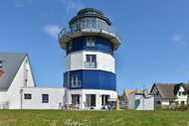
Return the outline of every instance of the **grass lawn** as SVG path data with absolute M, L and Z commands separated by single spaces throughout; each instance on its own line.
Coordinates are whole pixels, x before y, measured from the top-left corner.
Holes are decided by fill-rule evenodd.
M 22 110 L 24 111 L 18 110 L 0 110 L 0 126 L 189 126 L 189 111 L 179 112 L 181 111 L 126 111 L 113 111 L 109 112 L 103 111 L 68 111 L 38 110 Z

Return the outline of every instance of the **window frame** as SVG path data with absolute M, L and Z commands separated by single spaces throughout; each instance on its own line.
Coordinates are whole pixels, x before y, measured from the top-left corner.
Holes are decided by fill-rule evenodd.
M 80 88 L 81 87 L 81 83 L 80 76 L 79 74 L 73 74 L 75 75 L 71 75 L 71 81 L 70 79 L 71 83 L 71 88 Z
M 24 100 L 31 100 L 32 98 L 32 94 L 30 93 L 24 93 Z
M 86 54 L 86 62 L 89 63 L 96 63 L 96 60 L 97 58 L 96 54 Z M 89 59 L 89 60 L 88 61 L 88 59 Z
M 49 103 L 49 94 L 42 94 L 42 103 L 44 104 L 45 103 Z M 46 96 L 48 97 L 45 97 Z

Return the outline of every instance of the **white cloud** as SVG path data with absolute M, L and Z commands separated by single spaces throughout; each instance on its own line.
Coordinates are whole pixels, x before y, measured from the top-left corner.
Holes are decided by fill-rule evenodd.
M 61 30 L 60 26 L 56 25 L 54 25 L 48 24 L 44 26 L 43 30 L 52 37 L 57 38 L 58 36 L 58 34 Z
M 68 13 L 72 11 L 77 11 L 85 7 L 83 3 L 82 4 L 81 0 L 61 0 L 65 8 Z
M 185 36 L 180 34 L 176 34 L 172 36 L 172 40 L 176 43 L 177 46 L 181 46 L 185 47 L 189 45 L 189 42 Z
M 32 4 L 33 0 L 14 0 L 15 2 L 15 7 L 20 8 L 24 7 L 28 5 Z

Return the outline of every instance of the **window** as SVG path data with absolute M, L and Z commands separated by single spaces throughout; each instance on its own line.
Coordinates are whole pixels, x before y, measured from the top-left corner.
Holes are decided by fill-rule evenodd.
M 92 28 L 96 28 L 96 19 L 94 17 L 92 20 Z
M 96 55 L 86 55 L 86 62 L 91 63 L 96 63 Z
M 86 39 L 86 46 L 89 47 L 95 47 L 95 41 L 96 41 L 94 37 L 90 37 Z
M 108 95 L 102 95 L 102 101 L 101 101 L 103 106 L 106 105 L 108 105 L 108 100 L 110 96 Z
M 78 94 L 73 94 L 72 97 L 72 103 L 73 105 L 77 105 L 80 104 L 80 95 Z
M 86 97 L 86 106 L 91 107 L 95 107 L 96 105 L 96 95 L 92 94 L 87 94 Z
M 97 67 L 96 60 L 96 55 L 86 55 L 86 58 L 85 67 L 90 68 L 96 68 Z
M 3 66 L 3 62 L 4 61 L 0 60 L 0 68 L 4 67 Z
M 157 104 L 161 104 L 161 101 L 156 101 Z
M 182 94 L 182 92 L 179 92 L 179 96 L 183 95 Z
M 184 105 L 185 103 L 185 101 L 181 101 L 181 105 Z
M 49 103 L 49 95 L 47 94 L 42 94 L 42 103 Z
M 32 98 L 32 94 L 24 94 L 24 99 L 31 100 Z
M 187 93 L 185 92 L 183 92 L 184 97 Z
M 77 88 L 81 87 L 81 83 L 79 75 L 72 75 L 71 78 L 71 87 L 73 88 Z

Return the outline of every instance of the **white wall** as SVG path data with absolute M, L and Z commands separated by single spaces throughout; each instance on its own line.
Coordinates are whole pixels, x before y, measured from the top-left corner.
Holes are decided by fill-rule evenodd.
M 20 67 L 14 79 L 13 80 L 13 81 L 8 90 L 7 95 L 7 100 L 9 103 L 9 109 L 20 109 L 21 107 L 21 96 L 20 94 L 21 88 L 26 87 L 35 87 L 34 79 L 33 79 L 31 67 L 29 63 L 29 61 L 27 57 L 26 57 Z M 26 65 L 28 70 L 28 74 L 26 77 Z M 25 84 L 25 79 L 27 79 L 27 84 Z
M 170 104 L 168 99 L 162 99 L 161 101 L 161 105 L 169 105 Z
M 115 73 L 115 59 L 112 55 L 105 53 L 97 51 L 76 51 L 78 52 L 74 52 L 65 57 L 65 72 L 73 70 L 86 69 L 98 70 L 102 70 L 111 72 Z M 97 57 L 97 68 L 85 68 L 86 56 L 86 54 L 95 54 Z
M 177 97 L 178 98 L 174 101 L 177 101 L 179 105 L 180 104 L 181 104 L 182 101 L 186 102 L 184 103 L 187 104 L 187 96 L 188 98 L 187 94 L 183 95 L 184 94 L 180 95 L 179 96 L 179 92 L 183 92 L 181 93 L 185 92 L 185 90 L 181 85 L 176 95 Z
M 85 102 L 86 104 L 86 95 L 89 94 L 95 94 L 96 96 L 96 105 L 95 109 L 99 110 L 100 109 L 102 108 L 101 101 L 101 96 L 104 95 L 108 95 L 111 97 L 109 98 L 116 99 L 117 99 L 117 93 L 116 91 L 102 90 L 91 90 L 81 89 L 78 89 L 74 90 L 69 90 L 69 94 L 68 98 L 69 96 L 68 101 L 69 99 L 68 103 L 71 104 L 72 98 L 71 100 L 71 95 L 74 94 L 79 94 L 81 96 L 80 101 L 81 99 L 80 104 L 81 109 L 86 109 L 84 105 Z
M 135 108 L 135 94 L 130 94 L 128 97 L 128 109 L 134 110 Z
M 141 95 L 135 94 L 131 94 L 130 96 L 129 94 L 129 99 L 128 108 L 134 110 L 154 110 L 154 97 L 150 95 L 146 97 L 143 96 L 145 95 L 139 94 Z
M 135 95 L 137 101 L 138 100 L 139 101 L 139 105 L 137 107 L 136 105 L 136 110 L 154 110 L 154 97 L 152 96 L 145 97 L 142 95 Z
M 7 91 L 0 91 L 0 109 L 3 109 L 8 108 L 8 104 L 7 95 Z
M 23 109 L 60 109 L 60 102 L 62 106 L 64 102 L 65 89 L 63 88 L 23 88 L 23 90 L 22 105 Z M 42 103 L 42 94 L 48 94 L 49 96 L 49 103 Z M 32 94 L 32 99 L 24 99 L 24 94 L 29 94 L 27 93 Z
M 30 87 L 34 87 L 37 85 L 35 83 L 33 74 L 31 65 L 30 64 L 29 58 L 27 56 L 25 60 L 24 59 L 25 69 L 25 74 L 27 70 L 28 71 L 25 77 L 27 78 L 27 85 L 25 85 L 23 86 Z

